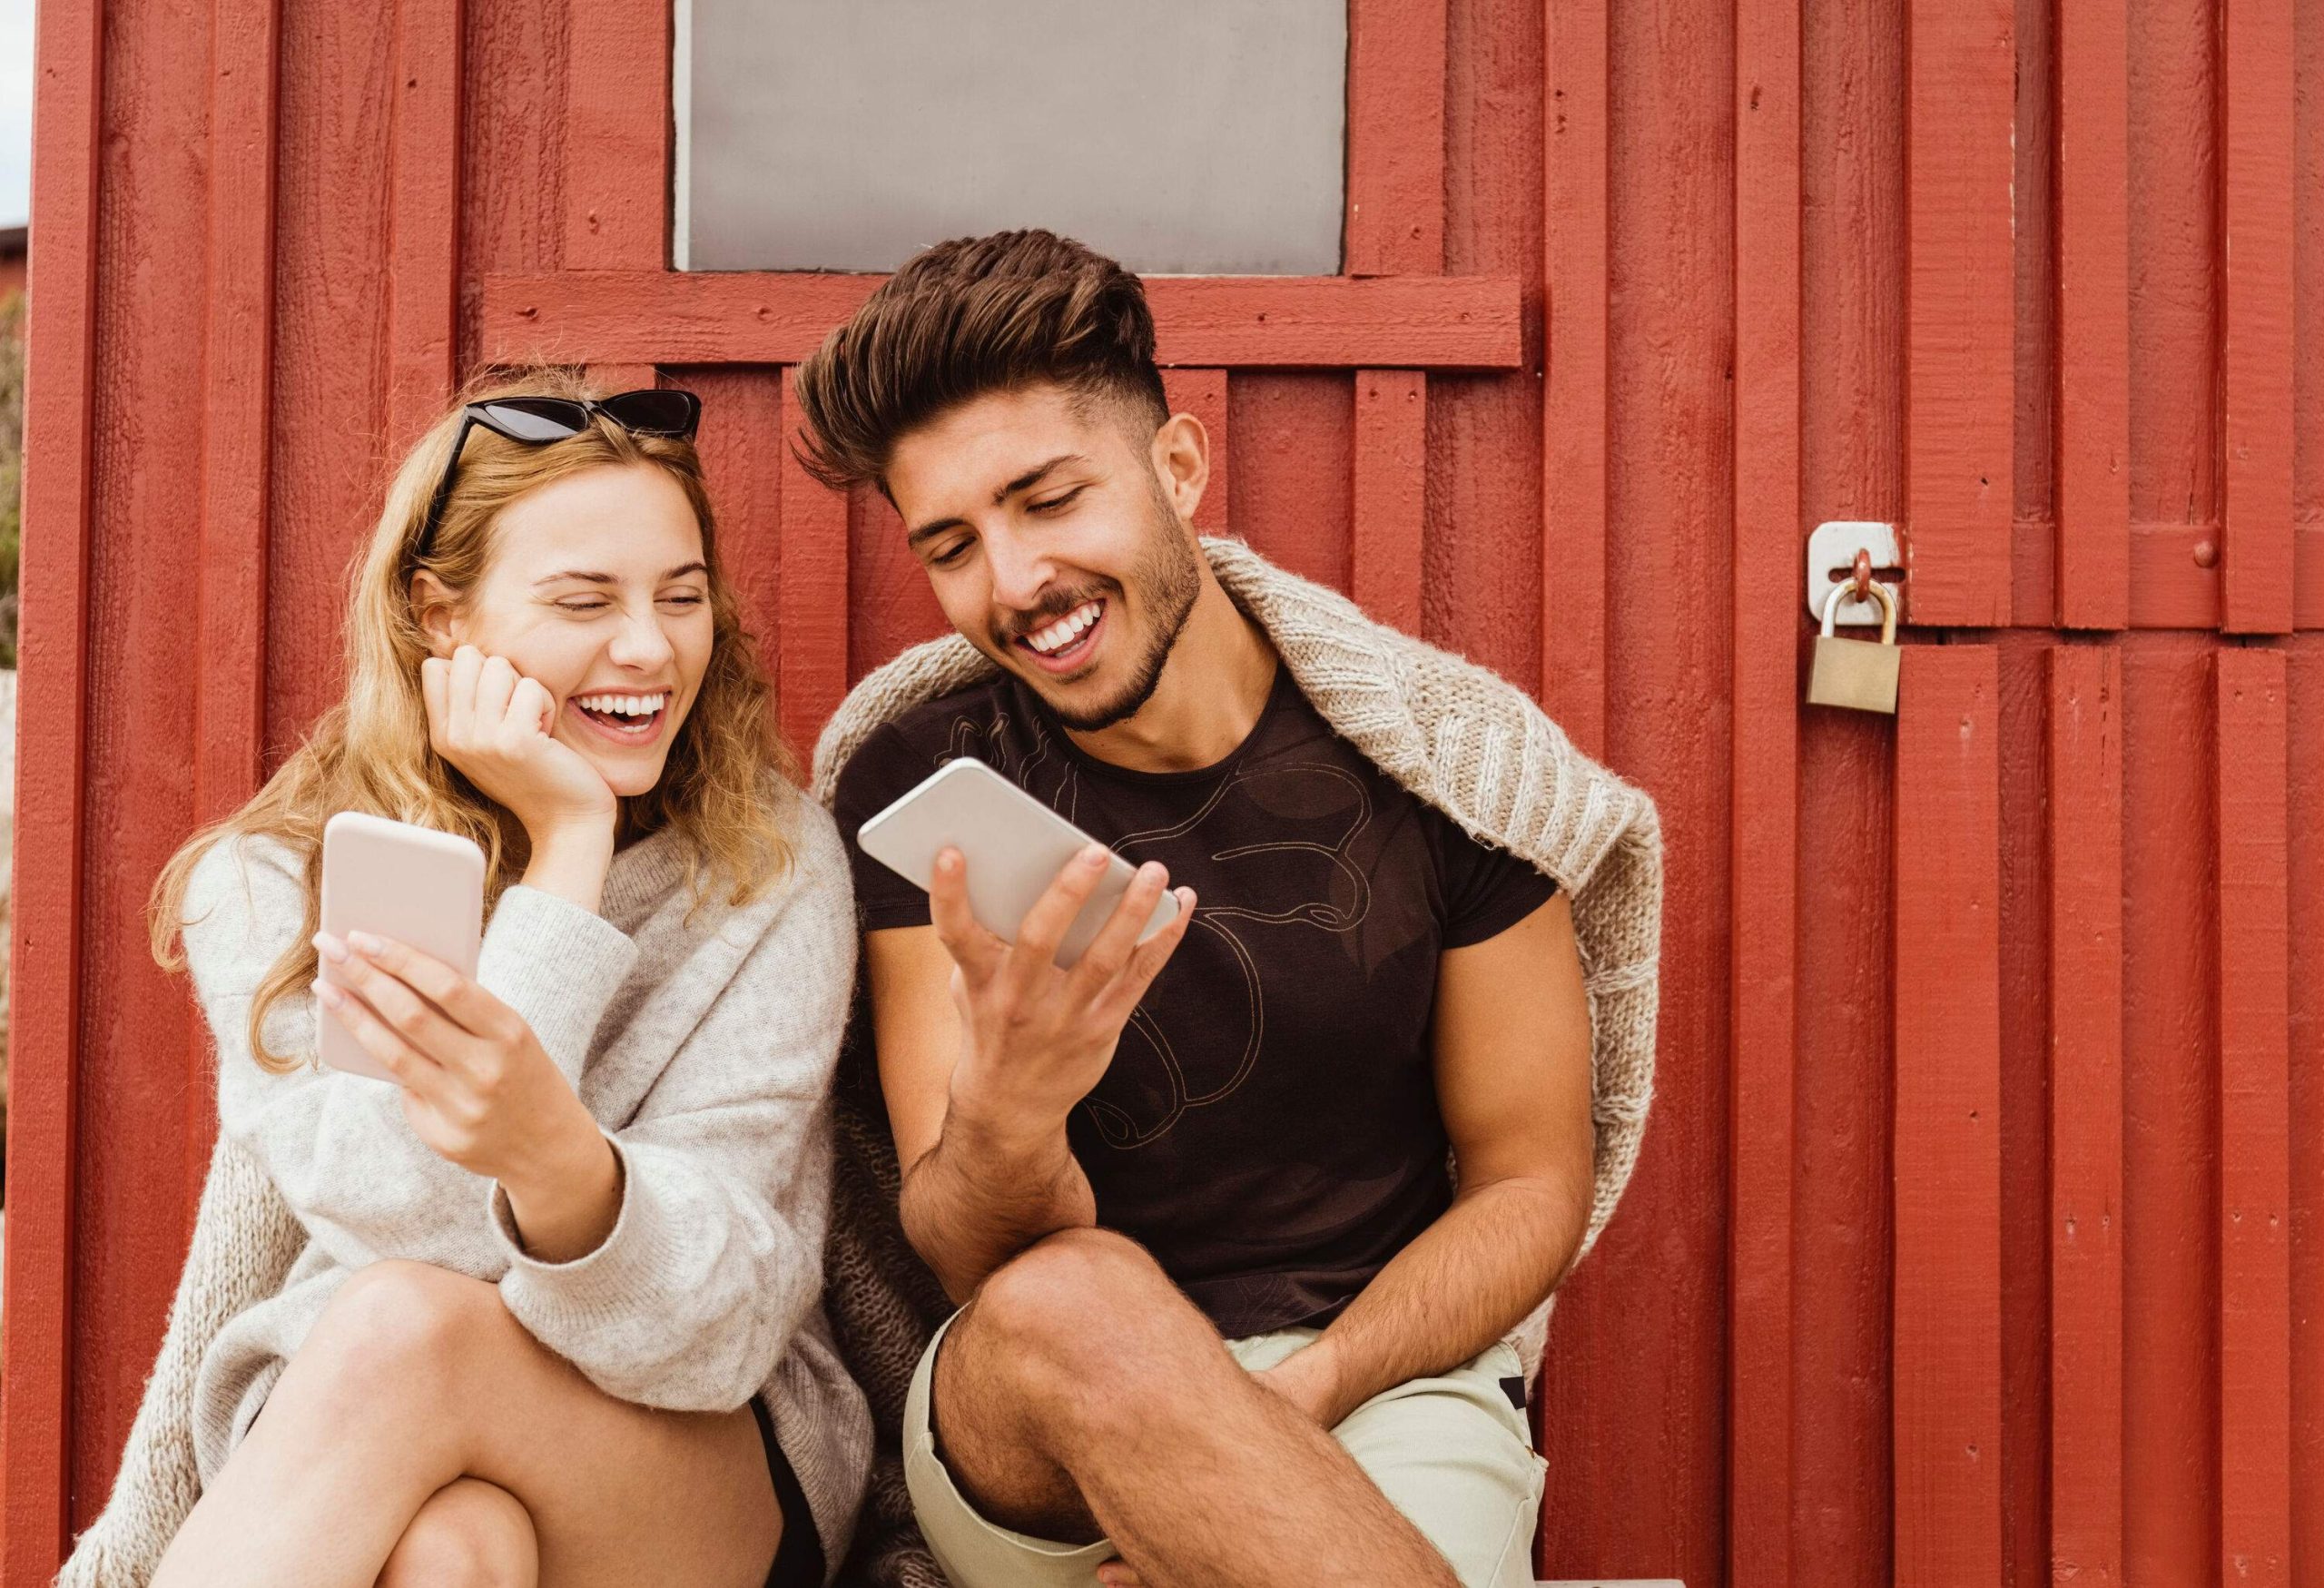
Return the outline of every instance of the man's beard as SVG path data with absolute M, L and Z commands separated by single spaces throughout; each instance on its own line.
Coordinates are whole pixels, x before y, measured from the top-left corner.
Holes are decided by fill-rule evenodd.
M 1064 708 L 1036 684 L 1035 688 L 1067 728 L 1080 733 L 1097 733 L 1128 719 L 1145 705 L 1158 686 L 1160 675 L 1189 616 L 1200 589 L 1202 558 L 1157 482 L 1154 490 L 1147 541 L 1130 576 L 1152 626 L 1146 651 L 1137 659 L 1126 686 L 1113 699 L 1078 712 Z

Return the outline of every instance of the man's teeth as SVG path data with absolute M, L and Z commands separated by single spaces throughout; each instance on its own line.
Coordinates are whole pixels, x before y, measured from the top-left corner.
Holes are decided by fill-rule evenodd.
M 1042 630 L 1027 636 L 1027 643 L 1036 651 L 1045 654 L 1052 653 L 1068 646 L 1096 620 L 1101 609 L 1101 603 L 1092 600 Z
M 660 710 L 666 702 L 666 692 L 643 695 L 596 695 L 576 697 L 576 704 L 587 710 L 605 714 L 637 716 L 648 716 Z

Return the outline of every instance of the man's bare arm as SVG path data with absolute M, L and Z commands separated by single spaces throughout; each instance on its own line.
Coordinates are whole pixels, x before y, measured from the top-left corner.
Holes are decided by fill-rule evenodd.
M 1329 1427 L 1380 1390 L 1466 1362 L 1505 1335 L 1552 1290 L 1580 1248 L 1592 1201 L 1591 1041 L 1587 1003 L 1567 900 L 1561 893 L 1521 922 L 1487 942 L 1449 951 L 1441 959 L 1433 1036 L 1438 1100 L 1459 1165 L 1459 1190 L 1446 1212 L 1384 1268 L 1315 1344 L 1263 1376 Z
M 1068 1111 L 1102 1078 L 1130 1011 L 1185 932 L 1195 904 L 1191 890 L 1180 890 L 1177 918 L 1142 945 L 1136 939 L 1168 879 L 1157 863 L 1143 867 L 1104 928 L 1070 972 L 1055 965 L 1055 948 L 1102 873 L 1102 847 L 1094 864 L 1069 864 L 1029 915 L 1014 945 L 1000 942 L 974 921 L 966 902 L 965 865 L 955 851 L 940 857 L 931 900 L 932 926 L 871 932 L 865 945 L 880 1072 L 903 1177 L 901 1217 L 905 1234 L 955 1300 L 964 1300 L 990 1272 L 1047 1235 L 1095 1223 L 1094 1197 L 1065 1137 Z

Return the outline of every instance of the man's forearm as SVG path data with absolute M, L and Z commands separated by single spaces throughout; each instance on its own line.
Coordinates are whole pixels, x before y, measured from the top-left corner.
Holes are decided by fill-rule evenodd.
M 939 1144 L 912 1167 L 903 1182 L 900 1211 L 905 1234 L 955 1301 L 964 1301 L 989 1274 L 1030 1246 L 1059 1229 L 1091 1227 L 1095 1222 L 1094 1196 L 1061 1128 L 1019 1136 L 982 1128 L 956 1110 L 949 1114 Z
M 1568 1188 L 1551 1178 L 1514 1177 L 1462 1190 L 1444 1214 L 1375 1276 L 1311 1350 L 1320 1349 L 1329 1363 L 1334 1390 L 1330 1409 L 1334 1422 L 1385 1388 L 1466 1362 L 1508 1334 L 1553 1288 L 1579 1248 L 1590 1213 L 1590 1187 Z

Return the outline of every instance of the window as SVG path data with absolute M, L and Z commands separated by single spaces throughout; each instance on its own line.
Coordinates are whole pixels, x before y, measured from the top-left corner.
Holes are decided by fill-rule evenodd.
M 1038 224 L 1076 237 L 1142 273 L 1333 275 L 1341 268 L 1347 0 L 681 0 L 676 29 L 677 261 L 684 270 L 886 271 L 938 240 Z

